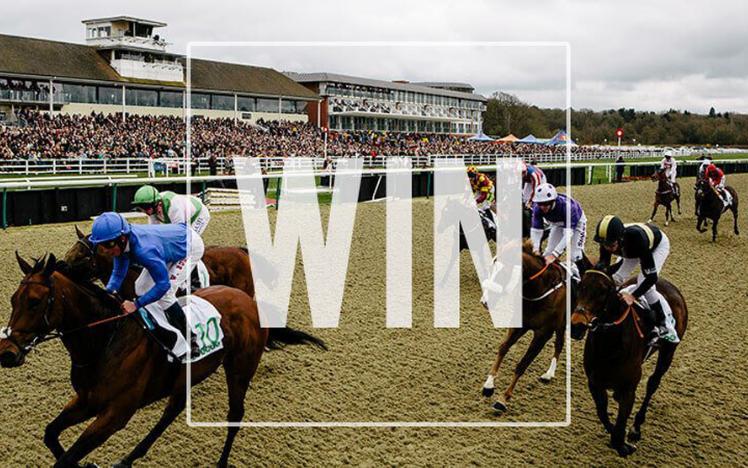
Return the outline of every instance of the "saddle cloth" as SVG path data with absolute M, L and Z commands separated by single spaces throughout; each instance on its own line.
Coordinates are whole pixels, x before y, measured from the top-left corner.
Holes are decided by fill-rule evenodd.
M 676 323 L 670 306 L 665 297 L 661 295 L 662 299 L 661 300 L 663 311 L 665 315 L 665 324 L 668 331 L 668 335 L 661 338 L 672 343 L 677 343 L 680 341 L 675 328 Z M 641 295 L 637 300 L 642 307 L 650 311 L 650 306 L 645 298 Z M 622 289 L 623 292 L 632 293 L 635 289 L 637 284 L 632 284 Z
M 184 311 L 191 330 L 191 334 L 196 336 L 200 354 L 192 354 L 190 361 L 195 362 L 223 348 L 224 333 L 220 325 L 221 317 L 215 307 L 210 302 L 192 294 L 188 305 L 187 297 L 179 297 L 178 302 Z M 177 334 L 177 339 L 171 350 L 176 356 L 184 356 L 183 363 L 187 363 L 187 343 L 182 333 L 169 323 L 164 313 L 156 303 L 146 306 L 150 316 L 155 320 L 158 326 Z

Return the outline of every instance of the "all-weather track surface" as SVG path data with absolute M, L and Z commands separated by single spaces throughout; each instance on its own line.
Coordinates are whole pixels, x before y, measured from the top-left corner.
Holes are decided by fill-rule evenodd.
M 237 466 L 366 465 L 515 465 L 521 463 L 603 465 L 744 465 L 748 432 L 745 397 L 748 393 L 748 361 L 745 357 L 748 334 L 748 229 L 742 209 L 741 236 L 732 235 L 730 214 L 723 218 L 717 243 L 712 245 L 710 234 L 698 234 L 693 213 L 692 179 L 682 179 L 683 215 L 665 229 L 673 248 L 663 274 L 681 289 L 689 306 L 689 330 L 651 406 L 638 451 L 626 460 L 616 457 L 596 416 L 582 367 L 583 342 L 572 342 L 572 419 L 569 428 L 244 428 L 238 435 L 230 461 Z M 432 200 L 414 199 L 414 329 L 385 329 L 385 204 L 359 204 L 339 329 L 312 330 L 301 261 L 297 262 L 288 323 L 309 331 L 326 340 L 331 351 L 322 352 L 303 346 L 265 354 L 247 397 L 247 421 L 561 421 L 565 420 L 565 352 L 553 383 L 545 385 L 536 380 L 549 365 L 553 346 L 549 343 L 519 383 L 507 414 L 495 416 L 479 392 L 505 331 L 493 329 L 487 312 L 479 304 L 480 291 L 468 252 L 461 254 L 461 329 L 433 329 Z M 42 441 L 44 429 L 71 395 L 68 358 L 60 342 L 42 344 L 20 369 L 1 369 L 0 414 L 0 463 L 4 466 L 49 466 L 54 461 Z M 76 239 L 72 224 L 12 228 L 0 233 L 0 325 L 6 325 L 10 312 L 9 299 L 21 278 L 13 253 L 17 248 L 26 259 L 50 251 L 61 256 Z M 587 253 L 597 258 L 596 246 L 591 240 L 595 224 L 604 214 L 619 214 L 626 222 L 647 221 L 654 197 L 654 182 L 574 187 L 572 195 L 581 201 L 589 219 Z M 181 417 L 154 446 L 140 466 L 205 466 L 217 460 L 226 431 L 222 428 L 189 428 Z M 127 454 L 156 422 L 164 406 L 163 401 L 138 412 L 129 425 L 86 459 L 105 467 Z M 224 377 L 221 371 L 193 391 L 193 420 L 224 421 L 227 409 Z M 206 244 L 245 245 L 239 213 L 216 213 L 206 234 Z M 512 369 L 530 342 L 527 335 L 511 350 L 497 380 L 497 392 L 508 386 Z M 728 175 L 728 182 L 743 196 L 748 193 L 748 175 Z M 63 434 L 62 443 L 68 447 L 83 428 L 79 426 Z M 329 207 L 321 207 L 325 227 Z M 652 361 L 645 365 L 646 376 L 652 369 Z M 81 229 L 90 230 L 90 223 L 80 223 Z M 663 224 L 662 211 L 655 221 Z M 637 400 L 644 395 L 641 383 Z

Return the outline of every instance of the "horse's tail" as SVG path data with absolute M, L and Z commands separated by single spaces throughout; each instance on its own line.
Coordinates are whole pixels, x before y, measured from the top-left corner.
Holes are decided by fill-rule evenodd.
M 270 328 L 267 345 L 271 349 L 279 349 L 286 345 L 312 345 L 318 348 L 326 351 L 328 349 L 324 341 L 305 332 L 288 327 L 284 328 Z

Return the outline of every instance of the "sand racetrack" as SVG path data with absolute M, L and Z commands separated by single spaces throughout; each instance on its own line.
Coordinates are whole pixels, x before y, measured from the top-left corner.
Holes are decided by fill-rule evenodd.
M 745 207 L 748 200 L 748 175 L 729 175 L 728 180 L 741 196 L 741 237 L 731 233 L 732 215 L 724 216 L 716 246 L 709 235 L 696 233 L 691 185 L 694 179 L 683 179 L 683 215 L 665 229 L 673 247 L 663 275 L 680 288 L 689 304 L 689 330 L 651 406 L 638 451 L 626 461 L 617 457 L 596 418 L 581 364 L 583 343 L 572 342 L 572 416 L 569 428 L 245 428 L 238 435 L 230 461 L 237 466 L 280 465 L 495 465 L 538 464 L 628 465 L 744 465 L 748 440 L 748 361 L 746 357 L 748 337 L 748 226 Z M 536 379 L 548 366 L 553 347 L 549 343 L 517 387 L 508 413 L 495 417 L 479 391 L 504 331 L 493 329 L 487 312 L 477 303 L 480 293 L 468 252 L 461 255 L 462 327 L 454 330 L 433 329 L 432 202 L 422 199 L 414 201 L 414 327 L 410 330 L 385 329 L 385 213 L 384 204 L 359 204 L 340 329 L 311 330 L 302 266 L 297 265 L 289 323 L 326 339 L 331 351 L 327 353 L 299 346 L 265 355 L 247 397 L 247 421 L 563 421 L 565 417 L 565 353 L 554 381 L 546 386 Z M 20 369 L 0 369 L 2 388 L 0 395 L 0 464 L 4 466 L 49 466 L 54 461 L 42 441 L 44 429 L 71 395 L 68 356 L 58 341 L 40 346 Z M 12 254 L 16 248 L 27 258 L 51 251 L 61 256 L 76 239 L 72 224 L 12 228 L 0 234 L 0 325 L 8 323 L 10 297 L 22 277 Z M 206 466 L 217 461 L 226 431 L 220 428 L 189 428 L 182 416 L 154 446 L 140 466 Z M 591 240 L 595 225 L 602 215 L 615 212 L 628 221 L 647 221 L 655 188 L 649 181 L 622 184 L 577 187 L 572 194 L 582 202 L 589 220 L 588 236 Z M 106 467 L 129 452 L 161 415 L 162 401 L 139 412 L 129 425 L 86 459 Z M 193 391 L 193 420 L 223 421 L 228 407 L 222 370 Z M 237 213 L 215 214 L 206 235 L 206 244 L 244 245 L 242 226 Z M 507 386 L 512 369 L 529 342 L 527 335 L 509 354 L 496 385 L 500 391 Z M 67 447 L 83 428 L 79 426 L 64 433 L 61 442 Z M 587 253 L 597 258 L 594 242 L 587 240 Z M 662 209 L 655 223 L 664 223 Z M 650 361 L 644 373 L 648 376 L 653 366 Z M 91 223 L 80 224 L 88 232 Z

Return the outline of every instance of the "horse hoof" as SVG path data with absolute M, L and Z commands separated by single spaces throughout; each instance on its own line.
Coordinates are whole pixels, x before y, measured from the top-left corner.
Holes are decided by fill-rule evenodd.
M 651 222 L 653 221 L 651 217 L 647 222 L 648 223 L 653 223 Z
M 634 445 L 627 442 L 624 442 L 621 446 L 616 448 L 616 450 L 619 456 L 623 457 L 627 457 L 627 456 L 632 454 L 636 451 L 637 447 Z
M 123 460 L 119 460 L 112 465 L 112 468 L 131 468 L 132 466 L 132 464 Z
M 498 400 L 492 406 L 493 409 L 496 414 L 497 412 L 497 414 L 506 412 L 508 408 L 506 403 L 502 401 Z
M 541 383 L 548 384 L 552 381 L 552 377 L 545 374 L 544 374 L 539 377 L 539 380 Z
M 667 221 L 663 224 L 666 226 L 668 226 L 669 223 Z
M 632 428 L 629 432 L 627 437 L 630 442 L 639 442 L 641 439 L 641 434 L 640 430 L 636 430 L 635 428 Z
M 489 388 L 483 387 L 482 390 L 482 395 L 485 397 L 491 397 L 494 393 L 495 389 L 493 388 Z

